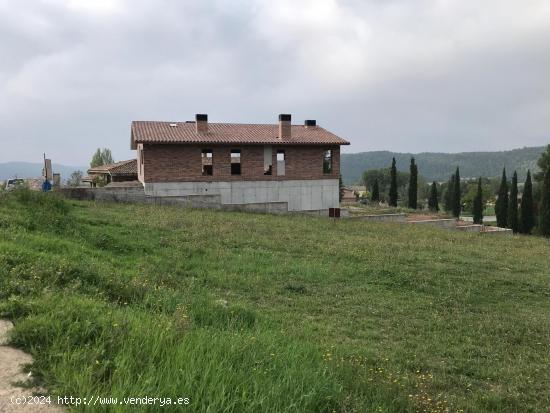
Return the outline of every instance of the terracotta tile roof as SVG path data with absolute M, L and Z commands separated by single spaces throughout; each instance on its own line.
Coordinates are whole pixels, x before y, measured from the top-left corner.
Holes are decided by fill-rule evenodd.
M 111 164 L 103 165 L 88 169 L 88 174 L 105 174 L 109 173 L 112 175 L 137 175 L 137 159 L 132 159 Z
M 279 131 L 279 124 L 242 124 L 220 123 L 208 123 L 208 133 L 197 133 L 195 122 L 171 122 L 133 121 L 131 129 L 132 149 L 136 148 L 136 143 L 181 143 L 186 144 L 198 143 L 221 144 L 252 144 L 287 145 L 292 144 L 305 145 L 346 145 L 350 143 L 319 126 L 311 127 L 306 127 L 302 125 L 291 125 L 291 139 L 278 139 Z

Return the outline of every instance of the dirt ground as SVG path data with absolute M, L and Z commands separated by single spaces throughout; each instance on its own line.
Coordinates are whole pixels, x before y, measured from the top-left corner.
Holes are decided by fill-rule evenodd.
M 22 397 L 27 397 L 35 395 L 41 389 L 17 387 L 14 383 L 24 383 L 30 381 L 30 376 L 23 371 L 23 366 L 32 362 L 32 357 L 20 350 L 10 347 L 6 345 L 8 332 L 14 326 L 8 321 L 4 320 L 0 320 L 0 413 L 32 413 L 36 412 L 43 413 L 56 413 L 65 411 L 56 405 L 40 404 L 16 404 L 12 403 L 13 398 Z

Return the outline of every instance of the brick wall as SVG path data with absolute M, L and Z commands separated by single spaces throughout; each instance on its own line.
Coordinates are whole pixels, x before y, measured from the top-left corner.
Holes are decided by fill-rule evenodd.
M 138 148 L 138 161 L 139 151 L 143 150 L 144 167 L 139 172 L 139 179 L 143 182 L 177 182 L 198 181 L 281 180 L 304 179 L 338 179 L 340 171 L 340 146 L 294 146 L 272 145 L 272 175 L 264 175 L 264 145 L 251 146 L 239 145 L 230 146 L 202 145 L 166 145 L 144 145 L 143 149 Z M 202 176 L 201 153 L 203 149 L 213 149 L 213 176 Z M 241 149 L 241 175 L 231 175 L 231 149 Z M 332 174 L 323 174 L 323 154 L 326 149 L 331 149 L 333 155 Z M 285 150 L 285 176 L 277 176 L 277 166 L 276 153 L 279 148 Z

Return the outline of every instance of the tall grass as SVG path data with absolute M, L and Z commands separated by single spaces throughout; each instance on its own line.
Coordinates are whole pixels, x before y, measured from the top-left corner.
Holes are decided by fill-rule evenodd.
M 53 395 L 133 397 L 189 397 L 191 405 L 167 408 L 148 406 L 78 406 L 77 411 L 311 412 L 504 411 L 542 411 L 549 405 L 550 373 L 544 366 L 549 363 L 550 323 L 550 284 L 547 271 L 548 241 L 529 237 L 492 238 L 426 228 L 327 220 L 319 218 L 199 211 L 167 207 L 69 202 L 45 194 L 22 192 L 0 197 L 0 313 L 16 322 L 11 343 L 31 352 L 36 359 L 31 371 Z

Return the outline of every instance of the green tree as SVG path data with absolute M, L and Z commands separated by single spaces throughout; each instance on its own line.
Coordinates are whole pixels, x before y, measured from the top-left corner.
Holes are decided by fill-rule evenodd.
M 462 202 L 463 210 L 471 212 L 473 215 L 473 204 L 475 199 L 477 195 L 478 187 L 478 183 L 479 179 L 468 181 L 464 186 L 464 182 L 462 185 Z M 489 180 L 486 178 L 482 178 L 482 198 L 485 205 L 491 198 L 491 189 Z
M 460 175 L 459 168 L 458 166 L 454 175 L 453 191 L 452 196 L 452 212 L 454 217 L 458 218 L 460 217 L 461 209 L 462 209 L 461 202 L 461 192 Z
M 80 185 L 82 180 L 83 174 L 80 170 L 79 170 L 72 172 L 70 176 L 67 181 L 67 185 L 72 187 L 76 187 Z
M 455 181 L 454 174 L 453 174 L 446 185 L 446 188 L 444 198 L 444 208 L 446 212 L 451 212 L 453 208 L 453 201 L 454 185 Z
M 371 191 L 374 185 L 375 181 L 378 181 L 379 195 L 380 200 L 387 200 L 391 181 L 391 168 L 385 168 L 381 169 L 375 169 L 364 171 L 362 178 L 362 182 L 365 186 L 367 191 Z M 409 179 L 409 173 L 407 172 L 397 171 L 397 182 L 398 194 L 404 191 L 406 194 L 407 186 Z M 419 175 L 419 182 L 421 181 L 421 177 Z
M 410 176 L 408 192 L 408 207 L 412 209 L 417 209 L 418 193 L 418 168 L 413 157 L 410 164 Z
M 508 211 L 508 227 L 513 230 L 514 233 L 517 233 L 519 228 L 518 217 L 518 178 L 517 173 L 518 172 L 514 171 L 510 192 Z
M 431 186 L 429 199 L 428 202 L 428 206 L 430 210 L 435 212 L 439 211 L 438 192 L 437 187 L 437 183 L 434 181 Z
M 509 201 L 508 196 L 508 185 L 505 168 L 503 170 L 500 187 L 498 193 L 498 197 L 496 201 L 495 208 L 495 212 L 498 226 L 503 228 L 507 227 L 508 209 L 508 205 Z
M 534 210 L 533 191 L 531 176 L 530 172 L 528 169 L 527 177 L 525 182 L 521 201 L 520 216 L 520 232 L 524 234 L 530 234 L 535 224 Z
M 378 202 L 380 199 L 380 193 L 379 188 L 378 179 L 375 179 L 374 183 L 372 187 L 371 194 L 371 201 L 376 202 Z
M 102 149 L 98 148 L 94 154 L 90 163 L 90 167 L 93 168 L 98 166 L 110 164 L 114 163 L 114 161 L 112 155 L 111 150 L 106 148 Z
M 545 172 L 549 170 L 550 168 L 550 145 L 547 145 L 545 152 L 543 152 L 537 162 L 537 166 L 540 168 L 540 172 L 536 173 L 534 176 L 535 181 L 539 182 L 543 182 L 543 181 L 545 177 Z
M 473 201 L 473 206 L 472 210 L 473 214 L 473 220 L 474 224 L 482 224 L 483 220 L 483 210 L 484 204 L 483 199 L 482 178 L 480 177 L 478 181 L 477 192 L 475 197 Z
M 550 237 L 550 168 L 546 170 L 541 190 L 540 218 L 540 230 L 542 235 L 546 237 Z
M 397 176 L 396 163 L 395 158 L 393 158 L 391 167 L 390 172 L 390 178 L 389 201 L 389 205 L 395 207 L 397 206 L 398 197 L 397 186 Z

